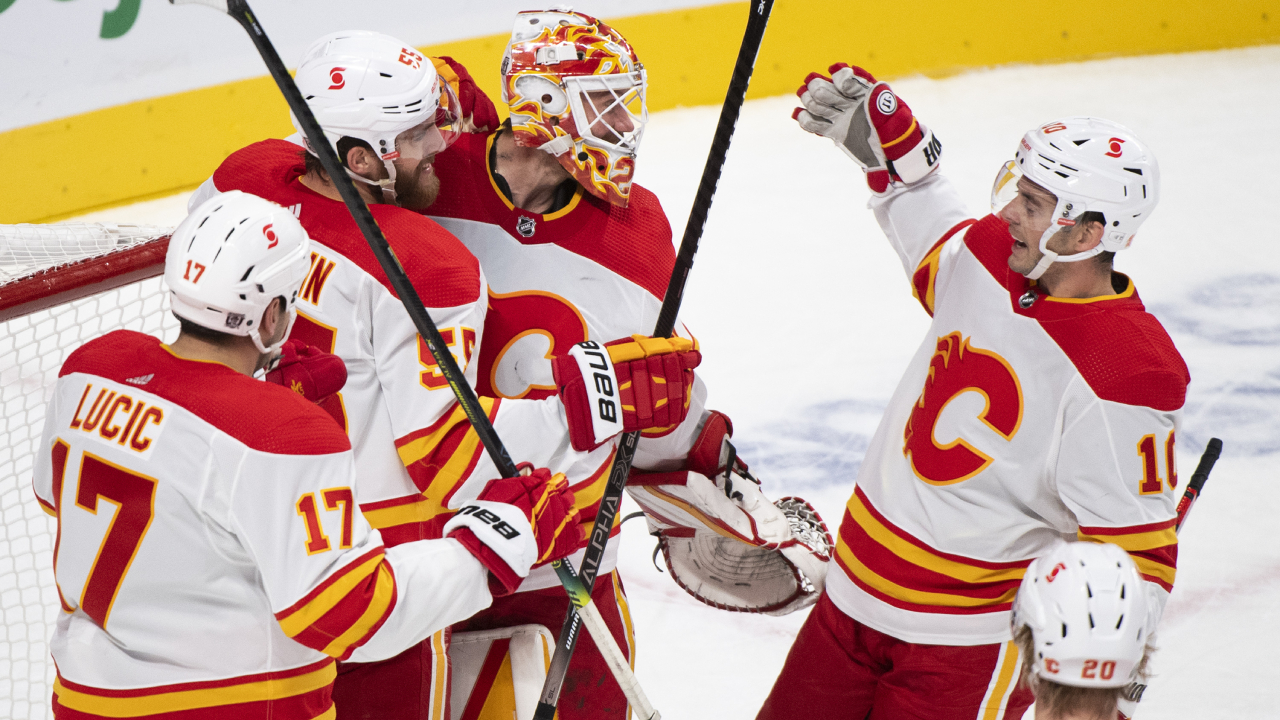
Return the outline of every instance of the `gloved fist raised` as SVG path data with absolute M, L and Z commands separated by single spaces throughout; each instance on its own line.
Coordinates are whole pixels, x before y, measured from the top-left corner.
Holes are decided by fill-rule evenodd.
M 681 337 L 657 338 L 634 335 L 602 346 L 594 341 L 578 343 L 565 355 L 552 358 L 552 369 L 564 408 L 574 449 L 580 451 L 592 450 L 618 433 L 675 426 L 687 417 L 689 394 L 694 378 L 693 369 L 700 364 L 701 356 L 694 342 Z
M 522 475 L 490 481 L 475 500 L 465 503 L 443 528 L 443 536 L 457 538 L 490 572 L 490 590 L 494 596 L 513 593 L 535 564 L 563 558 L 576 550 L 584 540 L 583 530 L 575 520 L 573 497 L 563 473 L 553 475 L 546 468 L 534 470 L 527 463 L 521 465 Z
M 803 130 L 829 138 L 865 170 L 869 187 L 876 193 L 882 192 L 894 181 L 912 183 L 924 178 L 936 169 L 941 156 L 941 145 L 931 132 L 916 120 L 907 104 L 895 95 L 886 83 L 879 82 L 864 69 L 839 63 L 829 67 L 831 78 L 812 72 L 797 92 L 803 106 L 792 113 Z
M 449 55 L 431 58 L 439 76 L 450 86 L 459 102 L 458 114 L 461 132 L 473 133 L 496 130 L 500 123 L 493 103 L 477 85 L 468 70 Z
M 337 356 L 323 351 L 299 340 L 290 339 L 282 346 L 281 353 L 273 369 L 266 373 L 264 380 L 286 387 L 315 403 L 319 403 L 341 390 L 348 378 L 344 362 Z

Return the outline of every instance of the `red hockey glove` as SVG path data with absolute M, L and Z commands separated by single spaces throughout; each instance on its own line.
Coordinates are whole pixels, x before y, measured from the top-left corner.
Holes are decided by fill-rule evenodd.
M 911 183 L 924 178 L 937 168 L 941 153 L 941 145 L 931 132 L 916 120 L 907 104 L 895 95 L 887 84 L 878 81 L 864 69 L 839 63 L 829 67 L 831 78 L 812 72 L 797 93 L 804 107 L 795 109 L 793 116 L 804 130 L 829 138 L 865 170 L 869 187 L 875 192 L 882 193 L 892 181 Z
M 545 467 L 513 478 L 494 480 L 487 484 L 476 500 L 465 503 L 443 528 L 443 534 L 458 540 L 490 571 L 490 592 L 497 597 L 514 592 L 534 564 L 559 559 L 571 554 L 584 540 L 583 530 L 575 521 L 573 498 L 563 473 L 553 475 Z M 532 467 L 524 463 L 521 468 L 526 472 Z
M 266 380 L 290 389 L 315 403 L 319 403 L 341 390 L 347 379 L 347 371 L 341 358 L 292 338 L 284 344 L 279 359 L 274 368 L 265 375 Z
M 728 416 L 718 411 L 710 411 L 687 456 L 687 468 L 710 478 L 715 478 L 725 473 L 731 463 L 740 474 L 747 475 L 747 464 L 736 456 L 736 452 L 729 440 L 733 431 L 732 422 Z
M 472 76 L 462 64 L 447 55 L 431 59 L 439 76 L 448 83 L 459 101 L 459 113 L 462 131 L 471 133 L 495 130 L 500 124 L 495 106 L 487 96 L 476 84 Z
M 592 450 L 618 433 L 674 426 L 683 421 L 687 415 L 690 389 L 694 378 L 693 369 L 701 362 L 701 355 L 692 341 L 682 338 L 651 338 L 634 334 L 631 339 L 621 339 L 603 346 L 591 340 L 574 346 L 567 355 L 553 358 L 552 369 L 564 408 L 574 449 L 580 451 Z

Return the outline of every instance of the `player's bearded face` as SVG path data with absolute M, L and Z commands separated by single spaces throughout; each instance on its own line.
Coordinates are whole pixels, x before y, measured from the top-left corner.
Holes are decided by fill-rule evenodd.
M 398 204 L 406 209 L 423 210 L 432 205 L 438 196 L 441 182 L 432 167 L 434 156 L 420 160 L 408 159 L 395 161 L 397 174 L 395 187 Z

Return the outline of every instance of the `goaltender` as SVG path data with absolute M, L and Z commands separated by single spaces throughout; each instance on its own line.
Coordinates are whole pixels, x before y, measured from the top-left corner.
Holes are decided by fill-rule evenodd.
M 94 340 L 73 352 L 61 369 L 47 417 L 34 485 L 41 505 L 59 520 L 53 565 L 62 608 L 51 646 L 58 669 L 52 704 L 57 718 L 331 718 L 335 659 L 375 660 L 388 657 L 491 604 L 488 575 L 525 575 L 537 557 L 566 555 L 579 540 L 565 478 L 545 471 L 491 483 L 443 528 L 444 539 L 412 542 L 387 549 L 353 502 L 354 462 L 348 437 L 326 412 L 289 389 L 251 378 L 275 357 L 294 322 L 297 293 L 310 265 L 310 240 L 290 211 L 257 197 L 231 191 L 199 205 L 174 233 L 166 257 L 165 278 L 182 332 L 170 347 L 147 335 L 120 330 Z

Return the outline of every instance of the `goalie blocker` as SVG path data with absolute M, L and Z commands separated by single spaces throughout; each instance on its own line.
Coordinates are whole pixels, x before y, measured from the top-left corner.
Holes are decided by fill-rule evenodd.
M 772 504 L 761 491 L 760 484 L 738 458 L 730 440 L 732 425 L 723 413 L 711 411 L 689 456 L 687 470 L 655 473 L 633 471 L 627 486 L 632 497 L 644 510 L 651 534 L 657 536 L 670 575 L 681 588 L 703 603 L 729 611 L 785 615 L 813 604 L 822 592 L 834 541 L 821 517 L 807 501 L 797 497 L 785 497 Z

